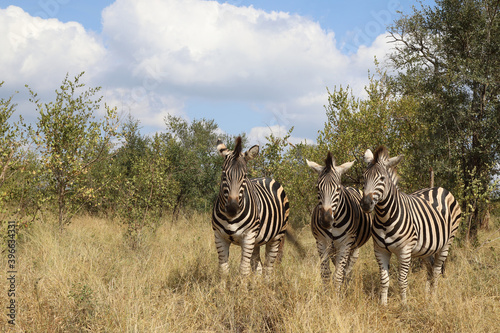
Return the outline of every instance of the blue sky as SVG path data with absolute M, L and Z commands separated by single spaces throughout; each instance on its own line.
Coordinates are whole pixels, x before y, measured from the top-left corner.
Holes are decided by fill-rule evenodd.
M 39 93 L 42 100 L 53 101 L 54 91 L 68 72 L 72 77 L 81 71 L 87 72 L 83 80 L 90 86 L 101 86 L 106 103 L 117 106 L 124 119 L 128 113 L 141 121 L 144 134 L 165 130 L 163 119 L 169 113 L 189 120 L 203 118 L 214 119 L 222 131 L 231 134 L 248 133 L 251 143 L 265 143 L 264 137 L 271 132 L 279 136 L 294 126 L 293 141 L 314 140 L 326 121 L 323 105 L 327 103 L 326 87 L 349 86 L 362 97 L 369 70 L 373 72 L 375 55 L 380 61 L 392 49 L 385 36 L 386 26 L 399 17 L 398 10 L 409 14 L 413 5 L 420 7 L 415 1 L 396 0 L 382 1 L 354 0 L 349 1 L 257 0 L 208 1 L 198 0 L 126 0 L 108 1 L 36 0 L 3 1 L 0 5 L 0 44 L 4 45 L 0 60 L 0 81 L 6 81 L 0 92 L 0 97 L 10 96 L 16 91 L 17 112 L 33 123 L 36 119 L 35 107 L 27 102 L 26 84 Z

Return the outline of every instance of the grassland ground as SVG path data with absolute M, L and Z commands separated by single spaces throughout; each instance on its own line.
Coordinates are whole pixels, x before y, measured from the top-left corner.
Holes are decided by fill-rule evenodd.
M 429 298 L 425 293 L 426 270 L 416 262 L 409 276 L 408 305 L 402 306 L 399 300 L 395 260 L 391 266 L 391 283 L 388 307 L 378 305 L 379 277 L 371 243 L 363 247 L 351 280 L 341 295 L 333 294 L 331 285 L 325 287 L 320 280 L 318 257 L 314 240 L 308 227 L 296 231 L 297 237 L 306 249 L 306 255 L 303 259 L 291 245 L 285 246 L 284 258 L 269 281 L 254 275 L 242 280 L 237 271 L 240 253 L 239 247 L 231 247 L 230 274 L 225 283 L 221 282 L 217 268 L 217 258 L 209 215 L 199 215 L 174 223 L 167 222 L 153 234 L 145 234 L 140 248 L 132 249 L 125 240 L 123 227 L 118 222 L 90 217 L 79 217 L 61 233 L 46 224 L 36 224 L 26 231 L 21 231 L 17 242 L 16 327 L 7 323 L 8 288 L 6 251 L 2 252 L 3 275 L 0 285 L 0 302 L 3 312 L 0 318 L 0 331 L 35 332 L 427 332 L 500 332 L 500 242 L 498 229 L 480 233 L 480 247 L 453 246 L 446 268 L 446 276 L 439 281 L 437 295 Z

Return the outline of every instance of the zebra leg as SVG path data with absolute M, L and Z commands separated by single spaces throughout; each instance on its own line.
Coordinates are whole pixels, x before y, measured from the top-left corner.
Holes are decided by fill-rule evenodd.
M 349 258 L 345 271 L 345 278 L 348 282 L 350 280 L 353 267 L 356 261 L 358 260 L 359 256 L 359 248 L 355 248 L 357 249 L 352 250 L 349 256 Z
M 326 285 L 330 280 L 331 275 L 330 264 L 330 259 L 333 262 L 334 253 L 333 248 L 333 244 L 331 241 L 326 243 L 320 240 L 316 241 L 318 253 L 320 258 L 320 272 L 322 280 Z
M 280 242 L 277 256 L 276 261 L 277 263 L 281 263 L 283 256 L 283 252 L 285 240 L 285 237 L 282 237 Z
M 262 263 L 260 257 L 260 246 L 256 245 L 255 245 L 250 262 L 252 271 L 259 273 L 257 274 L 262 274 Z
M 344 276 L 345 268 L 349 259 L 350 249 L 346 247 L 341 247 L 343 248 L 340 248 L 336 256 L 336 260 L 334 278 L 334 283 L 336 292 L 339 293 L 341 289 L 342 284 L 344 280 Z
M 256 235 L 252 234 L 253 235 L 249 235 L 242 241 L 241 248 L 242 254 L 241 252 L 240 273 L 243 276 L 247 276 L 250 274 L 251 270 L 251 266 L 250 262 L 253 255 L 254 250 L 255 246 Z
M 380 275 L 381 286 L 380 297 L 380 301 L 382 305 L 387 305 L 387 301 L 389 284 L 389 265 L 391 256 L 391 252 L 386 251 L 382 249 L 375 248 L 375 256 L 377 261 L 379 265 Z
M 281 241 L 281 237 L 279 238 L 275 238 L 269 241 L 266 245 L 265 263 L 264 266 L 264 275 L 269 276 L 273 269 L 274 263 L 278 254 Z M 282 237 L 284 236 L 283 234 Z
M 443 267 L 446 260 L 451 242 L 448 242 L 441 250 L 440 252 L 436 253 L 433 259 L 432 269 L 428 268 L 428 290 L 430 294 L 434 294 L 436 290 L 437 286 L 437 281 L 443 272 Z
M 434 256 L 430 256 L 422 260 L 426 263 L 425 264 L 427 271 L 426 291 L 427 295 L 431 293 L 431 285 L 434 277 L 433 274 Z
M 411 249 L 404 248 L 398 256 L 399 268 L 399 275 L 398 280 L 401 296 L 401 300 L 403 304 L 406 304 L 406 300 L 408 283 L 407 278 L 411 262 Z
M 218 254 L 219 268 L 219 272 L 223 275 L 227 275 L 229 272 L 229 251 L 230 243 L 223 238 L 221 237 L 217 234 L 215 234 L 215 241 Z

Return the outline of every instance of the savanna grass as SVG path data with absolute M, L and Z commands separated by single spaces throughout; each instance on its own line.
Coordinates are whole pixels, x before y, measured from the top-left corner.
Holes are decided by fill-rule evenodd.
M 500 236 L 497 230 L 480 234 L 480 248 L 453 247 L 446 268 L 446 277 L 439 280 L 437 295 L 429 298 L 425 293 L 426 269 L 416 261 L 409 276 L 409 292 L 407 306 L 401 306 L 397 284 L 396 261 L 391 262 L 389 298 L 389 305 L 385 308 L 378 305 L 379 277 L 371 241 L 361 249 L 360 259 L 355 266 L 351 280 L 340 295 L 333 294 L 333 285 L 323 286 L 319 274 L 319 262 L 313 238 L 308 227 L 297 232 L 297 237 L 306 249 L 306 257 L 302 259 L 290 243 L 285 248 L 285 257 L 269 280 L 253 275 L 244 279 L 238 275 L 239 247 L 231 247 L 229 277 L 221 282 L 217 269 L 217 257 L 209 215 L 199 215 L 173 224 L 167 221 L 154 235 L 144 235 L 139 248 L 133 249 L 129 246 L 122 227 L 116 222 L 87 217 L 77 219 L 61 233 L 45 224 L 36 224 L 28 231 L 23 231 L 18 241 L 17 314 L 15 327 L 8 326 L 5 314 L 0 317 L 0 331 L 11 330 L 21 332 L 427 332 L 500 332 L 500 240 L 484 243 Z M 0 304 L 8 302 L 6 279 L 1 279 Z M 5 251 L 2 256 L 2 267 L 6 267 Z

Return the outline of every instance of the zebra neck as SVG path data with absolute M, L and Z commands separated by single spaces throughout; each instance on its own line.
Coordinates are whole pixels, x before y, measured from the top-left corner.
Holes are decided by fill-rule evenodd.
M 391 217 L 394 211 L 397 211 L 397 206 L 399 202 L 400 190 L 395 184 L 391 183 L 391 186 L 388 188 L 389 190 L 385 199 L 377 203 L 375 208 L 377 217 L 379 221 L 383 222 L 387 222 Z
M 258 209 L 259 207 L 259 200 L 256 199 L 255 194 L 256 193 L 255 184 L 252 180 L 248 179 L 247 179 L 246 183 L 247 185 L 244 191 L 244 197 L 246 198 L 245 205 L 250 205 L 254 206 L 256 205 Z
M 347 191 L 345 187 L 341 186 L 339 196 L 339 200 L 336 211 L 334 212 L 333 217 L 335 221 L 340 221 L 344 219 L 346 215 L 350 216 L 349 211 L 350 206 L 348 203 L 348 196 Z

